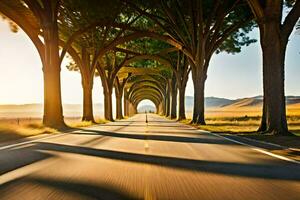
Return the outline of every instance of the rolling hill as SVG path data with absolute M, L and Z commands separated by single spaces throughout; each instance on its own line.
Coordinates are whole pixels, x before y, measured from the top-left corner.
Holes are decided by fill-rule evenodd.
M 214 97 L 205 97 L 205 105 L 207 109 L 212 110 L 236 110 L 255 109 L 259 110 L 261 108 L 263 99 L 262 100 L 262 96 L 255 96 L 257 97 L 244 98 L 232 100 L 230 99 Z M 41 118 L 43 114 L 43 104 L 25 104 L 23 105 L 0 105 L 0 118 L 26 118 L 30 117 L 35 118 Z M 82 105 L 78 104 L 63 104 L 64 112 L 64 117 L 80 117 L 82 114 Z M 300 96 L 286 96 L 286 102 L 289 108 L 299 110 L 300 106 Z M 186 96 L 185 101 L 186 107 L 186 111 L 191 112 L 193 108 L 193 96 Z M 103 113 L 103 104 L 94 104 L 94 110 L 95 116 L 101 116 Z M 150 105 L 144 105 L 137 110 L 140 112 L 151 111 L 155 111 L 154 107 Z
M 205 107 L 208 108 L 235 108 L 254 107 L 260 107 L 262 106 L 263 98 L 262 96 L 256 96 L 254 97 L 237 99 L 233 100 L 224 98 L 212 97 L 206 97 L 205 100 Z M 300 96 L 287 96 L 286 99 L 286 104 L 289 106 L 300 104 Z M 186 109 L 189 110 L 193 108 L 193 97 L 191 96 L 186 96 L 185 102 L 186 104 Z

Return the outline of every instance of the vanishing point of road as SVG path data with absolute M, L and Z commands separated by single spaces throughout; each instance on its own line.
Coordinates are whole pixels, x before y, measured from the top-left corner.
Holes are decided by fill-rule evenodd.
M 77 130 L 67 133 L 47 136 L 31 139 L 10 145 L 0 146 L 0 199 L 10 199 L 23 200 L 32 199 L 41 200 L 52 199 L 56 200 L 63 199 L 144 199 L 148 200 L 161 199 L 183 200 L 188 199 L 202 200 L 211 199 L 233 200 L 237 199 L 244 200 L 300 200 L 300 165 L 271 156 L 250 146 L 246 146 L 216 135 L 198 130 L 153 114 L 148 115 L 148 125 L 145 121 L 145 114 L 138 114 L 131 118 L 124 120 Z

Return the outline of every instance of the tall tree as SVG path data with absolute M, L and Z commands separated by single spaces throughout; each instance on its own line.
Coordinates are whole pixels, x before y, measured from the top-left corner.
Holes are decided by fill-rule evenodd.
M 128 73 L 127 77 L 121 78 L 118 77 L 120 76 L 116 76 L 114 84 L 115 91 L 116 103 L 116 119 L 123 119 L 122 101 L 123 94 L 124 92 L 124 88 L 127 81 L 130 78 L 131 74 L 132 73 Z
M 171 37 L 175 44 L 188 58 L 192 71 L 192 76 L 194 87 L 194 106 L 192 123 L 205 124 L 204 113 L 204 88 L 207 77 L 207 71 L 209 66 L 209 62 L 213 53 L 223 51 L 231 53 L 239 52 L 242 45 L 248 45 L 253 42 L 246 34 L 250 31 L 253 26 L 252 20 L 253 16 L 249 8 L 245 3 L 245 1 L 235 0 L 224 1 L 220 0 L 213 1 L 209 0 L 202 0 L 180 1 L 176 0 L 158 1 L 160 0 L 150 2 L 138 1 L 137 2 L 126 0 L 127 3 L 134 8 L 157 24 L 161 31 Z M 148 10 L 142 9 L 146 7 Z
M 109 91 L 106 86 L 113 84 L 107 84 L 107 73 L 116 75 L 117 71 L 104 71 L 106 70 L 113 69 L 106 66 L 102 67 L 99 66 L 99 62 L 108 52 L 113 51 L 115 47 L 127 41 L 129 41 L 137 36 L 132 34 L 135 29 L 131 27 L 140 18 L 130 11 L 126 10 L 118 0 L 115 0 L 107 2 L 103 0 L 98 1 L 96 0 L 83 1 L 75 0 L 66 0 L 64 3 L 60 26 L 62 35 L 65 42 L 60 59 L 61 63 L 66 53 L 70 51 L 74 47 L 79 55 L 81 64 L 76 63 L 77 65 L 77 70 L 81 72 L 84 97 L 83 100 L 84 108 L 83 112 L 84 114 L 83 119 L 93 119 L 92 112 L 92 93 L 93 79 L 97 68 L 105 91 Z M 112 120 L 109 107 L 105 106 L 105 116 L 108 120 Z M 111 102 L 109 96 L 105 96 L 106 102 Z M 111 92 L 104 92 L 105 94 L 109 94 Z M 111 80 L 108 82 L 112 82 L 115 80 Z
M 60 65 L 59 62 L 59 47 L 58 18 L 60 4 L 60 0 L 46 0 L 42 1 L 36 0 L 4 0 L 0 2 L 0 11 L 23 29 L 33 42 L 37 48 L 43 64 L 44 88 L 44 108 L 43 123 L 47 126 L 58 128 L 65 126 L 63 115 L 61 95 Z
M 173 72 L 171 83 L 170 82 L 171 88 L 170 86 L 171 92 L 170 90 L 171 96 L 171 100 L 170 117 L 172 119 L 176 119 L 177 117 L 177 96 L 178 92 L 177 87 L 177 81 L 175 73 Z
M 178 104 L 178 121 L 186 119 L 185 110 L 185 92 L 188 79 L 191 69 L 186 57 L 182 52 L 178 51 L 176 52 L 170 52 L 166 55 L 162 55 L 169 61 L 174 73 L 174 75 L 176 79 L 176 86 L 179 93 Z M 175 95 L 174 93 L 173 96 L 177 95 L 177 91 Z
M 264 95 L 263 112 L 262 123 L 261 121 L 260 131 L 277 135 L 291 135 L 288 131 L 286 116 L 286 109 L 284 87 L 284 70 L 285 56 L 288 39 L 296 24 L 300 16 L 300 0 L 290 1 L 285 1 L 281 0 L 275 1 L 261 1 L 255 0 L 251 1 L 249 0 L 248 2 L 255 16 L 260 32 L 260 40 L 263 57 L 263 89 Z M 291 8 L 285 19 L 283 16 L 283 12 L 284 4 Z
M 113 88 L 116 76 L 120 69 L 124 66 L 126 62 L 129 57 L 129 55 L 115 51 L 112 51 L 108 52 L 102 57 L 97 66 L 97 70 L 98 70 L 103 88 L 104 99 L 105 119 L 112 121 L 113 121 L 112 97 Z

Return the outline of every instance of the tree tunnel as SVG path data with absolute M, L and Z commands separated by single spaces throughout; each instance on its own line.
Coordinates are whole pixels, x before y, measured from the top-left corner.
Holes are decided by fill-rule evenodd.
M 154 101 L 153 101 L 148 98 L 144 98 L 142 99 L 138 102 L 137 103 L 137 109 L 138 113 L 146 113 L 144 112 L 151 113 L 157 113 L 158 105 L 155 104 Z

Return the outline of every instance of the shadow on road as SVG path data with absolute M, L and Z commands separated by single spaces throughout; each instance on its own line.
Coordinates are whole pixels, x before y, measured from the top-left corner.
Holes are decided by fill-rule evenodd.
M 230 145 L 239 145 L 239 144 L 231 142 L 230 141 L 215 137 L 201 137 L 200 135 L 192 134 L 196 137 L 175 136 L 169 135 L 161 135 L 141 134 L 133 134 L 119 133 L 103 131 L 95 130 L 93 130 L 79 129 L 83 131 L 79 132 L 74 133 L 76 134 L 93 135 L 99 135 L 111 137 L 125 138 L 128 139 L 148 140 L 165 141 L 172 142 L 193 143 L 215 144 Z M 154 133 L 154 131 L 149 131 L 149 133 Z M 158 131 L 157 133 L 162 133 L 162 131 Z M 132 132 L 134 131 L 129 131 Z
M 93 156 L 124 161 L 136 162 L 140 163 L 144 163 L 166 167 L 177 168 L 185 170 L 199 171 L 234 176 L 248 177 L 270 179 L 289 180 L 300 181 L 300 167 L 295 164 L 291 164 L 284 162 L 278 161 L 278 163 L 266 164 L 250 164 L 242 163 L 222 162 L 199 160 L 162 156 L 152 155 L 148 155 L 117 151 L 75 146 L 71 146 L 59 144 L 47 143 L 36 143 L 36 148 L 40 150 L 45 150 L 79 154 L 84 155 Z
M 67 180 L 53 179 L 47 178 L 47 179 L 40 177 L 26 177 L 26 178 L 15 180 L 16 181 L 20 184 L 25 183 L 32 183 L 36 185 L 44 186 L 52 188 L 64 192 L 64 196 L 68 196 L 68 194 L 72 195 L 76 194 L 81 196 L 81 198 L 88 199 L 105 199 L 114 200 L 125 199 L 123 200 L 136 199 L 131 196 L 122 192 L 116 188 L 115 189 L 112 185 L 104 184 L 106 185 L 100 184 L 95 185 L 88 183 L 76 182 L 71 180 Z M 8 183 L 1 186 L 1 187 L 0 191 L 5 188 L 10 186 L 13 182 Z

